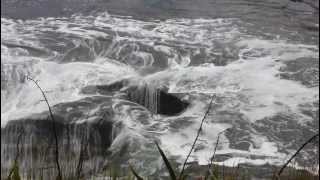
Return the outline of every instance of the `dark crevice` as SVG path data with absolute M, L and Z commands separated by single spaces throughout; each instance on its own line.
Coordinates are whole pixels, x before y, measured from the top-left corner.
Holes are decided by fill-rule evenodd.
M 141 105 L 145 107 L 153 113 L 155 114 L 159 114 L 172 116 L 177 115 L 181 113 L 186 109 L 189 104 L 188 102 L 183 101 L 172 93 L 168 93 L 166 89 L 154 87 L 150 85 L 144 84 L 145 85 L 134 88 L 129 89 L 128 94 L 128 99 Z

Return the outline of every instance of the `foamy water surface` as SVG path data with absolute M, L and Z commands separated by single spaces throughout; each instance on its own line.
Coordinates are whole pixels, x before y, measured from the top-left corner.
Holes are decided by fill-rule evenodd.
M 89 85 L 108 84 L 115 81 L 128 78 L 134 81 L 142 81 L 159 86 L 168 86 L 169 92 L 183 94 L 183 98 L 191 103 L 187 110 L 178 116 L 169 117 L 158 115 L 152 115 L 145 109 L 136 109 L 116 97 L 112 103 L 119 120 L 124 124 L 124 128 L 114 141 L 111 149 L 115 150 L 125 141 L 131 140 L 142 144 L 139 150 L 135 149 L 133 155 L 140 159 L 144 153 L 146 157 L 155 153 L 149 145 L 155 139 L 161 141 L 161 145 L 166 152 L 182 161 L 188 152 L 209 102 L 211 93 L 217 94 L 209 115 L 205 123 L 196 149 L 189 161 L 197 161 L 201 164 L 206 164 L 212 155 L 216 140 L 219 132 L 230 129 L 221 135 L 221 143 L 217 150 L 217 155 L 230 155 L 226 159 L 217 160 L 217 163 L 232 166 L 239 163 L 247 163 L 261 165 L 267 163 L 279 165 L 293 151 L 295 142 L 300 142 L 301 134 L 310 134 L 316 131 L 317 117 L 308 115 L 305 111 L 318 112 L 317 101 L 319 97 L 318 83 L 308 86 L 294 78 L 282 78 L 281 73 L 292 74 L 314 68 L 317 73 L 319 68 L 311 67 L 299 68 L 294 72 L 286 68 L 290 62 L 298 61 L 303 64 L 311 64 L 307 61 L 318 62 L 319 50 L 318 46 L 297 42 L 293 42 L 279 36 L 269 39 L 258 37 L 246 29 L 246 23 L 236 19 L 177 19 L 146 21 L 136 20 L 129 17 L 112 16 L 107 13 L 102 13 L 97 16 L 87 16 L 75 15 L 69 18 L 42 18 L 26 21 L 1 18 L 1 126 L 4 127 L 8 121 L 46 110 L 45 104 L 41 102 L 41 95 L 34 85 L 25 79 L 26 74 L 38 80 L 42 88 L 48 91 L 48 97 L 51 104 L 74 101 L 90 95 L 80 94 L 82 88 Z M 283 136 L 283 131 L 297 134 L 291 139 Z M 310 80 L 317 79 L 319 75 L 315 73 Z M 308 81 L 308 77 L 302 80 Z

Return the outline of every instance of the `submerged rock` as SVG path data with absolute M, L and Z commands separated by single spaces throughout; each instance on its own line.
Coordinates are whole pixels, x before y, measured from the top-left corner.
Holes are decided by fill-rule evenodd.
M 121 89 L 126 88 L 129 84 L 129 80 L 127 79 L 121 79 L 123 80 L 113 82 L 109 84 L 103 85 L 91 85 L 84 87 L 81 91 L 81 93 L 86 94 L 93 94 L 108 95 L 112 95 L 116 93 L 117 92 L 121 91 Z
M 74 176 L 79 163 L 80 153 L 82 151 L 83 167 L 87 166 L 91 168 L 83 168 L 83 173 L 88 174 L 96 172 L 102 169 L 110 153 L 108 149 L 116 135 L 113 130 L 114 126 L 114 117 L 111 105 L 111 99 L 106 97 L 97 96 L 86 98 L 73 102 L 59 104 L 52 107 L 55 119 L 56 132 L 58 137 L 59 159 L 62 171 L 66 177 Z M 21 173 L 24 177 L 28 176 L 34 179 L 38 179 L 41 173 L 44 179 L 55 179 L 52 175 L 56 173 L 54 157 L 54 150 L 55 150 L 52 121 L 48 118 L 49 116 L 48 111 L 22 119 L 9 121 L 7 125 L 1 129 L 1 167 L 2 177 L 6 177 L 12 165 L 17 154 L 17 144 L 19 147 L 19 153 L 18 162 Z
M 169 115 L 176 115 L 184 111 L 188 107 L 189 103 L 182 100 L 178 97 L 178 94 L 168 93 L 166 88 L 159 88 L 156 86 L 146 83 L 141 83 L 138 85 L 134 85 L 130 84 L 128 80 L 124 79 L 119 81 L 114 82 L 107 85 L 103 85 L 87 86 L 80 91 L 85 94 L 91 94 L 108 95 L 112 96 L 117 94 L 118 95 L 124 95 L 120 97 L 136 103 L 137 103 L 143 106 L 153 113 L 156 114 Z
M 126 147 L 127 141 L 121 149 L 119 157 L 113 158 L 113 154 L 110 147 L 117 136 L 122 130 L 121 120 L 116 121 L 116 115 L 121 108 L 117 109 L 113 102 L 115 98 L 119 98 L 127 100 L 127 105 L 141 107 L 142 111 L 146 109 L 155 114 L 170 115 L 176 115 L 182 112 L 189 104 L 181 100 L 177 95 L 168 93 L 166 89 L 157 87 L 143 82 L 135 83 L 126 79 L 105 85 L 88 86 L 82 89 L 82 93 L 92 96 L 75 101 L 62 103 L 52 106 L 55 123 L 51 120 L 48 111 L 31 115 L 20 119 L 9 121 L 7 125 L 1 129 L 1 155 L 2 153 L 1 166 L 2 178 L 5 178 L 8 174 L 18 153 L 18 162 L 22 177 L 31 177 L 31 179 L 37 179 L 41 176 L 45 179 L 54 179 L 57 174 L 55 160 L 55 140 L 53 130 L 53 125 L 55 125 L 58 139 L 59 155 L 59 160 L 63 175 L 67 178 L 75 178 L 79 164 L 84 164 L 81 173 L 87 175 L 101 173 L 108 164 L 115 159 L 125 160 L 120 157 L 128 157 Z
M 146 84 L 143 85 L 135 88 L 133 88 L 129 89 L 128 94 L 128 99 L 132 101 L 136 102 L 145 107 L 153 113 L 157 114 L 168 115 L 176 115 L 184 111 L 189 104 L 188 103 L 183 101 L 173 94 L 168 93 L 166 89 L 164 88 L 159 88 Z

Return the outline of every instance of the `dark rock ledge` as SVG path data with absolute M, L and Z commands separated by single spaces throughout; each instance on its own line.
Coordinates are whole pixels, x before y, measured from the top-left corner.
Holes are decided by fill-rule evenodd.
M 183 112 L 189 104 L 179 99 L 177 95 L 167 93 L 165 88 L 159 89 L 146 84 L 137 86 L 129 86 L 128 80 L 124 80 L 107 85 L 89 86 L 83 89 L 82 93 L 93 95 L 90 97 L 84 98 L 77 101 L 57 104 L 52 107 L 59 141 L 59 158 L 63 172 L 67 172 L 69 176 L 76 173 L 76 168 L 79 162 L 80 152 L 83 151 L 84 165 L 91 168 L 83 168 L 86 175 L 100 173 L 112 158 L 112 154 L 109 149 L 113 141 L 121 130 L 121 123 L 115 119 L 115 113 L 112 107 L 112 99 L 117 98 L 122 98 L 143 106 L 152 113 L 166 115 L 176 115 Z M 49 180 L 53 178 L 52 174 L 56 174 L 55 170 L 54 151 L 54 141 L 52 127 L 52 122 L 49 118 L 48 111 L 36 114 L 21 119 L 9 121 L 7 125 L 1 129 L 1 166 L 2 178 L 5 178 L 11 168 L 17 153 L 17 144 L 19 135 L 23 133 L 20 140 L 19 147 L 20 154 L 18 160 L 20 170 L 24 177 L 30 176 L 34 179 L 38 179 L 39 173 L 43 174 L 44 178 Z
M 100 96 L 93 97 L 85 98 L 75 102 L 63 103 L 56 105 L 52 107 L 56 123 L 55 122 L 59 143 L 59 158 L 62 169 L 70 175 L 75 173 L 76 168 L 79 161 L 80 153 L 82 148 L 84 163 L 84 167 L 89 166 L 92 168 L 84 168 L 85 174 L 98 172 L 105 165 L 107 157 L 111 154 L 108 149 L 116 135 L 114 132 L 115 121 L 111 105 L 111 98 Z M 18 161 L 21 174 L 37 179 L 39 178 L 39 173 L 43 173 L 44 179 L 54 179 L 51 175 L 55 173 L 54 148 L 54 142 L 52 125 L 52 121 L 48 119 L 48 111 L 42 113 L 33 115 L 22 119 L 9 121 L 7 125 L 1 129 L 1 178 L 5 178 L 13 163 L 17 153 L 17 148 L 18 137 L 22 134 L 19 145 L 19 149 L 20 153 Z
M 116 94 L 120 95 L 121 97 L 130 101 L 135 102 L 145 107 L 151 112 L 155 114 L 159 114 L 172 116 L 177 115 L 181 113 L 188 107 L 189 103 L 184 101 L 179 98 L 179 94 L 168 93 L 167 88 L 163 87 L 158 87 L 145 83 L 141 83 L 138 85 L 131 85 L 128 79 L 118 81 L 114 82 L 107 85 L 102 85 L 88 86 L 82 89 L 82 93 L 86 94 L 90 94 L 107 95 L 113 96 Z

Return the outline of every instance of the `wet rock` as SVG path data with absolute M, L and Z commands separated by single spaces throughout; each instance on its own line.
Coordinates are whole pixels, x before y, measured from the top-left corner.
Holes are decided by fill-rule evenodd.
M 153 113 L 158 114 L 168 115 L 171 116 L 176 115 L 182 112 L 186 109 L 189 104 L 188 103 L 183 101 L 173 94 L 167 93 L 166 89 L 163 89 L 151 86 L 147 84 L 144 84 L 144 85 L 129 89 L 128 92 L 128 99 L 137 103 L 144 106 L 145 107 Z
M 59 159 L 63 171 L 68 176 L 74 175 L 79 160 L 80 152 L 82 152 L 84 166 L 90 166 L 90 172 L 84 168 L 84 173 L 98 172 L 102 169 L 110 153 L 108 149 L 116 135 L 113 129 L 114 125 L 113 113 L 111 105 L 111 99 L 99 96 L 86 98 L 73 102 L 59 104 L 52 107 L 55 119 L 56 132 L 58 137 Z M 54 149 L 53 121 L 50 121 L 48 111 L 42 113 L 33 115 L 22 119 L 9 121 L 7 125 L 1 129 L 1 171 L 3 175 L 7 174 L 13 163 L 17 153 L 17 144 L 20 134 L 22 134 L 19 145 L 19 158 L 18 160 L 20 168 L 22 174 L 32 174 L 33 179 L 37 179 L 40 172 L 41 172 L 44 173 L 45 179 L 52 179 L 51 175 L 55 173 Z M 42 169 L 46 169 L 46 171 L 42 172 Z
M 250 143 L 246 142 L 240 142 L 234 145 L 235 147 L 235 149 L 244 150 L 245 151 L 249 151 Z
M 122 79 L 124 80 L 116 81 L 115 82 L 105 85 L 91 85 L 84 87 L 81 91 L 81 93 L 86 94 L 93 94 L 108 95 L 112 95 L 119 91 L 123 88 L 127 87 L 129 83 L 130 82 L 126 79 Z
M 179 94 L 168 93 L 166 88 L 159 88 L 155 86 L 145 83 L 141 83 L 138 85 L 134 85 L 130 84 L 128 79 L 123 80 L 118 81 L 105 85 L 101 85 L 87 86 L 81 90 L 82 93 L 87 94 L 95 94 L 104 95 L 115 96 L 128 99 L 128 100 L 139 104 L 143 106 L 153 113 L 155 114 L 172 115 L 176 115 L 184 111 L 190 103 L 184 101 L 179 98 Z

